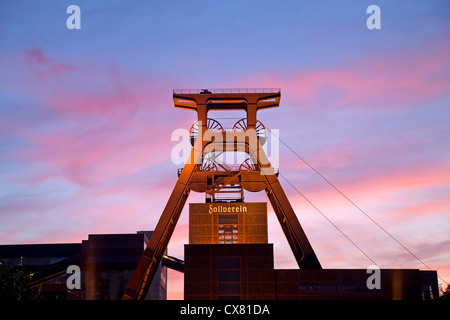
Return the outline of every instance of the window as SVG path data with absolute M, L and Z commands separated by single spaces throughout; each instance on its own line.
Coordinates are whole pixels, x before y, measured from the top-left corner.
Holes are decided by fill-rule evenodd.
M 218 281 L 221 282 L 240 282 L 240 270 L 218 270 Z
M 300 294 L 317 295 L 325 294 L 334 295 L 343 295 L 370 294 L 380 294 L 380 290 L 374 290 L 372 291 L 368 289 L 365 283 L 354 283 L 356 284 L 348 283 L 343 284 L 333 283 L 301 283 L 299 287 L 300 289 Z
M 240 296 L 226 295 L 228 296 L 220 296 L 219 295 L 218 300 L 240 300 Z
M 219 215 L 219 224 L 238 224 L 238 215 Z
M 238 244 L 238 215 L 219 215 L 218 235 L 219 233 L 218 242 L 220 244 Z
M 224 270 L 235 269 L 240 270 L 240 257 L 218 257 L 218 269 L 220 270 Z
M 218 293 L 222 295 L 231 294 L 239 294 L 240 292 L 240 283 L 218 283 Z
M 218 300 L 240 300 L 240 257 L 218 257 Z

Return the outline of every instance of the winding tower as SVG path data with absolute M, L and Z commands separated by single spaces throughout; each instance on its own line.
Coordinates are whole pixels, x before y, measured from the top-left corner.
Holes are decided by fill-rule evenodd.
M 299 267 L 303 269 L 321 269 L 321 266 L 278 179 L 278 173 L 271 165 L 262 146 L 266 143 L 267 137 L 266 127 L 257 119 L 257 111 L 279 106 L 281 95 L 280 89 L 183 89 L 173 91 L 173 100 L 176 108 L 192 110 L 197 112 L 197 120 L 190 129 L 190 137 L 192 149 L 183 169 L 178 172 L 178 179 L 146 248 L 139 262 L 122 299 L 127 300 L 135 299 L 140 300 L 145 297 L 160 263 L 185 204 L 191 191 L 205 193 L 206 203 L 227 202 L 244 202 L 244 191 L 256 192 L 265 191 L 285 235 Z M 208 117 L 208 112 L 214 110 L 245 110 L 246 117 L 236 122 L 232 129 L 225 130 L 217 120 Z M 243 152 L 248 156 L 239 167 L 231 167 L 217 159 L 225 152 Z

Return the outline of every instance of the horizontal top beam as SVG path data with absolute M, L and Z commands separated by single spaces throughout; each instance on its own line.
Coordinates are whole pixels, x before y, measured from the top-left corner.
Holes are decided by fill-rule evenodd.
M 225 88 L 221 89 L 174 89 L 173 92 L 175 94 L 204 94 L 208 93 L 212 94 L 216 94 L 239 93 L 279 93 L 281 92 L 280 88 Z
M 224 110 L 231 109 L 240 109 L 247 110 L 249 105 L 256 105 L 257 110 L 267 108 L 278 107 L 280 102 L 281 90 L 276 88 L 260 89 L 178 89 L 174 90 L 173 97 L 175 107 L 194 110 L 197 110 L 198 105 L 206 105 L 207 110 L 216 109 Z

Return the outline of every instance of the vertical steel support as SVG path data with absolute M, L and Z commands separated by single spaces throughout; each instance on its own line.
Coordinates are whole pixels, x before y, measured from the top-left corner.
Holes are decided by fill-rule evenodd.
M 299 267 L 302 269 L 320 269 L 322 268 L 318 259 L 315 253 L 288 200 L 277 178 L 273 179 L 267 177 L 267 181 L 272 180 L 272 182 L 268 182 L 266 192 L 285 235 Z
M 189 182 L 193 173 L 196 169 L 198 158 L 201 153 L 196 152 L 197 148 L 193 148 L 188 161 L 185 165 L 159 220 L 157 225 L 139 262 L 127 288 L 121 300 L 144 300 L 149 288 L 169 242 L 178 220 L 189 194 Z M 201 139 L 197 139 L 199 144 L 201 144 Z M 197 142 L 195 146 L 199 147 Z
M 261 174 L 264 174 L 267 183 L 266 192 L 288 242 L 297 262 L 299 268 L 308 269 L 322 269 L 321 265 L 303 229 L 300 224 L 296 215 L 263 149 L 258 140 L 256 143 L 250 144 L 249 155 L 253 154 L 253 158 L 256 158 L 261 169 Z

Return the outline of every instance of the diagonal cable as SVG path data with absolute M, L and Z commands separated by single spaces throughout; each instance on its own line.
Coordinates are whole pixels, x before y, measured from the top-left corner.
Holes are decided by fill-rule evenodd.
M 340 190 L 332 183 L 327 179 L 310 164 L 275 134 L 269 129 L 268 129 L 274 136 L 303 162 L 328 184 L 340 194 L 349 202 L 371 221 L 379 228 L 384 232 L 399 245 L 411 255 L 428 269 L 430 270 L 432 269 L 416 255 L 398 240 L 390 233 L 378 223 L 357 205 Z M 444 283 L 449 284 L 445 280 L 439 277 Z
M 375 265 L 377 265 L 374 261 L 374 260 L 369 257 L 357 244 L 353 241 L 335 224 L 317 207 L 302 193 L 285 177 L 280 173 L 279 174 L 296 192 L 300 195 L 316 210 L 332 225 L 350 242 L 362 253 Z

